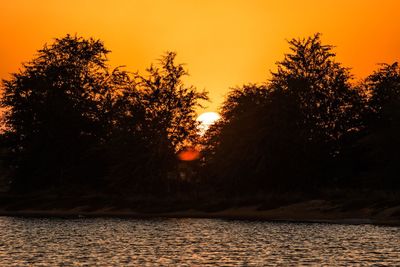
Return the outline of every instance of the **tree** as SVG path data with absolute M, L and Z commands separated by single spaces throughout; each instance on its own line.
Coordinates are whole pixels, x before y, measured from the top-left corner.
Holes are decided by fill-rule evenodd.
M 396 115 L 393 112 L 398 106 L 400 102 L 400 68 L 397 61 L 396 63 L 390 64 L 381 64 L 381 67 L 366 79 L 364 83 L 367 91 L 370 96 L 369 105 L 373 113 L 378 117 L 376 118 L 381 120 L 384 119 L 389 121 L 393 121 L 395 119 L 391 116 Z
M 278 62 L 278 70 L 272 74 L 271 86 L 292 96 L 297 101 L 302 120 L 297 122 L 301 130 L 299 134 L 304 140 L 303 158 L 308 162 L 308 171 L 302 174 L 325 183 L 320 178 L 332 175 L 340 163 L 345 141 L 354 138 L 362 128 L 361 117 L 363 106 L 363 98 L 359 91 L 350 84 L 351 76 L 348 69 L 343 67 L 334 60 L 335 54 L 332 50 L 332 46 L 322 44 L 319 34 L 303 39 L 294 39 L 288 42 L 292 52 L 286 55 L 283 61 Z
M 183 146 L 187 145 L 196 140 L 198 134 L 196 118 L 196 108 L 201 106 L 199 100 L 208 100 L 206 91 L 198 92 L 194 86 L 185 86 L 182 80 L 184 76 L 188 75 L 182 64 L 175 65 L 176 52 L 168 52 L 160 61 L 160 68 L 152 65 L 147 69 L 148 76 L 136 75 L 137 85 L 143 96 L 142 102 L 145 107 L 146 115 L 148 122 L 147 126 L 151 128 L 155 136 L 165 138 L 174 150 L 178 150 Z
M 296 123 L 301 115 L 295 101 L 288 95 L 264 85 L 256 85 L 252 84 L 233 89 L 229 94 L 221 110 L 222 119 L 210 128 L 205 137 L 205 158 L 206 172 L 210 178 L 212 184 L 218 188 L 223 188 L 230 193 L 242 194 L 275 190 L 281 189 L 286 190 L 297 186 L 292 179 L 292 175 L 300 174 L 297 167 L 301 165 L 297 156 L 302 144 L 297 136 L 300 131 Z M 290 176 L 290 182 L 287 181 Z
M 207 154 L 206 163 L 213 170 L 218 170 L 215 179 L 227 173 L 222 183 L 234 190 L 244 190 L 247 184 L 248 191 L 263 190 L 314 189 L 326 183 L 330 171 L 336 168 L 341 156 L 343 140 L 361 129 L 359 109 L 362 105 L 362 97 L 350 84 L 351 76 L 348 69 L 335 62 L 331 46 L 322 44 L 319 34 L 303 39 L 294 39 L 289 42 L 291 53 L 285 55 L 284 60 L 277 63 L 277 71 L 272 73 L 272 77 L 266 85 L 258 86 L 252 85 L 232 90 L 222 108 L 222 120 L 210 131 L 206 141 Z
M 320 139 L 326 142 L 338 140 L 341 136 L 354 127 L 355 121 L 359 118 L 355 108 L 359 106 L 360 98 L 359 93 L 353 89 L 350 83 L 351 76 L 348 68 L 344 68 L 334 60 L 335 54 L 332 50 L 333 47 L 329 45 L 323 45 L 320 38 L 320 34 L 315 34 L 314 36 L 303 39 L 293 39 L 289 41 L 290 49 L 293 53 L 286 54 L 284 60 L 277 63 L 277 71 L 272 73 L 271 86 L 278 90 L 282 90 L 292 95 L 297 99 L 304 117 L 305 121 L 302 122 L 308 131 L 309 139 Z
M 75 167 L 81 165 L 80 161 L 85 151 L 94 144 L 100 143 L 106 140 L 112 121 L 112 115 L 115 98 L 119 88 L 125 84 L 128 78 L 125 72 L 116 69 L 110 73 L 107 63 L 107 56 L 109 52 L 100 40 L 88 39 L 68 35 L 63 38 L 55 40 L 53 44 L 44 46 L 33 60 L 23 65 L 23 69 L 13 75 L 11 79 L 3 81 L 3 94 L 1 100 L 1 106 L 6 109 L 5 120 L 7 127 L 6 135 L 8 142 L 8 147 L 14 160 L 12 164 L 16 171 L 16 177 L 14 181 L 14 188 L 25 189 L 46 188 L 68 182 L 67 178 Z
M 368 77 L 363 84 L 369 96 L 367 104 L 369 109 L 365 113 L 364 119 L 366 126 L 367 136 L 361 140 L 359 145 L 364 147 L 367 152 L 366 163 L 370 168 L 370 181 L 375 187 L 382 186 L 388 189 L 399 189 L 400 183 L 397 178 L 399 169 L 398 170 L 400 143 L 399 139 L 400 131 L 400 68 L 397 62 L 390 64 L 382 64 L 380 68 Z
M 115 140 L 118 144 L 113 144 L 114 151 L 125 152 L 124 157 L 113 157 L 116 161 L 111 176 L 116 182 L 116 187 L 125 188 L 138 192 L 166 192 L 172 180 L 178 176 L 177 169 L 178 160 L 175 153 L 184 147 L 194 144 L 198 138 L 196 116 L 196 108 L 200 105 L 199 101 L 208 99 L 206 92 L 198 92 L 195 87 L 185 85 L 182 79 L 187 74 L 182 64 L 175 64 L 176 53 L 169 52 L 159 61 L 159 65 L 151 65 L 147 70 L 147 75 L 135 74 L 133 83 L 123 91 L 120 103 L 123 103 L 123 111 Z

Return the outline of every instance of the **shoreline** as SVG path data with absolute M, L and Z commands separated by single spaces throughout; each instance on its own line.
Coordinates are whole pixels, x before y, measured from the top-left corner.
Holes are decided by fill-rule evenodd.
M 400 226 L 400 206 L 385 208 L 378 211 L 366 208 L 359 209 L 348 211 L 343 211 L 333 208 L 324 201 L 320 200 L 312 200 L 279 207 L 271 209 L 261 210 L 257 205 L 228 208 L 216 211 L 204 211 L 193 209 L 188 209 L 179 211 L 161 212 L 141 212 L 126 208 L 119 209 L 114 207 L 98 209 L 87 211 L 88 206 L 77 207 L 73 209 L 50 209 L 42 210 L 33 208 L 16 210 L 10 210 L 0 209 L 0 216 L 19 217 L 36 217 L 45 218 L 54 217 L 70 219 L 83 218 L 117 218 L 144 219 L 167 218 L 194 218 L 215 219 L 238 220 L 248 220 L 278 222 L 309 223 L 321 223 L 338 224 L 357 225 L 364 224 L 371 225 L 394 226 Z
M 147 213 L 125 212 L 79 212 L 79 213 L 64 211 L 59 211 L 55 212 L 51 211 L 44 211 L 37 210 L 33 211 L 0 211 L 0 217 L 15 217 L 38 218 L 63 218 L 68 219 L 91 218 L 110 218 L 133 219 L 144 219 L 171 218 L 181 219 L 185 218 L 189 219 L 193 218 L 200 219 L 211 219 L 234 220 L 259 221 L 272 222 L 310 223 L 346 224 L 351 225 L 369 224 L 376 225 L 385 225 L 400 226 L 400 221 L 377 221 L 369 219 L 357 218 L 330 219 L 306 218 L 302 219 L 284 218 L 273 218 L 262 216 L 235 215 L 237 216 L 208 213 L 199 213 L 193 214 L 189 212 L 157 213 Z

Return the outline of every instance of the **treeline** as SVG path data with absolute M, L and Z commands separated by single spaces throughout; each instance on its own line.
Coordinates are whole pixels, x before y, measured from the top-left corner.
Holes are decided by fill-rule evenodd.
M 130 73 L 120 68 L 110 69 L 107 58 L 109 52 L 100 40 L 88 39 L 67 35 L 38 51 L 37 55 L 31 62 L 24 64 L 22 70 L 12 75 L 11 79 L 3 81 L 1 104 L 5 111 L 4 118 L 6 129 L 2 137 L 6 163 L 11 170 L 11 190 L 27 192 L 44 190 L 59 189 L 82 192 L 93 191 L 128 194 L 143 193 L 164 193 L 173 190 L 178 164 L 176 157 L 177 151 L 196 141 L 197 135 L 196 108 L 202 100 L 207 100 L 206 92 L 199 92 L 193 87 L 183 85 L 182 78 L 187 74 L 182 65 L 175 63 L 175 53 L 167 53 L 157 64 L 149 67 L 146 74 Z
M 252 84 L 232 89 L 229 93 L 221 110 L 222 119 L 209 130 L 205 142 L 205 176 L 213 186 L 224 192 L 238 195 L 247 193 L 292 191 L 312 193 L 325 189 L 382 190 L 396 191 L 400 189 L 399 169 L 400 159 L 400 68 L 397 63 L 391 64 L 381 64 L 377 70 L 365 79 L 357 83 L 353 80 L 349 69 L 336 62 L 332 46 L 321 44 L 320 34 L 304 39 L 294 39 L 289 41 L 290 51 L 277 65 L 277 69 L 266 83 L 261 85 Z
M 196 110 L 202 100 L 207 100 L 207 94 L 183 83 L 182 78 L 187 74 L 182 65 L 175 63 L 175 53 L 168 53 L 156 64 L 149 67 L 145 75 L 127 72 L 121 68 L 111 69 L 107 60 L 108 51 L 101 41 L 68 35 L 39 50 L 37 56 L 9 79 L 3 81 L 1 103 L 4 110 L 4 131 L 1 137 L 3 161 L 10 179 L 11 190 L 22 192 L 38 192 L 43 190 L 92 191 L 119 194 L 177 194 L 196 191 L 211 192 L 236 196 L 272 192 L 316 192 L 328 188 L 374 189 L 393 191 L 400 189 L 398 174 L 400 141 L 400 68 L 397 64 L 383 64 L 372 74 L 360 82 L 354 82 L 349 69 L 336 62 L 333 46 L 321 44 L 320 34 L 308 38 L 289 40 L 290 51 L 277 65 L 277 69 L 264 84 L 251 84 L 231 89 L 221 109 L 221 119 L 202 136 L 197 133 Z M 176 154 L 188 147 L 199 147 L 202 155 L 198 161 L 181 162 Z

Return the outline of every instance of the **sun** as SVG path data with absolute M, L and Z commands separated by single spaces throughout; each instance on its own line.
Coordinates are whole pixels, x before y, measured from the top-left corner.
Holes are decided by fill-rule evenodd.
M 198 116 L 196 120 L 199 122 L 200 122 L 199 129 L 199 134 L 202 135 L 206 132 L 211 125 L 221 118 L 221 117 L 218 113 L 214 112 L 205 112 Z

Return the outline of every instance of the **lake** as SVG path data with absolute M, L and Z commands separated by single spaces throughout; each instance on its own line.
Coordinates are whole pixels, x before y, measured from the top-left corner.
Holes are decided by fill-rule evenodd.
M 88 218 L 77 219 L 0 217 L 0 266 L 7 266 L 145 266 L 229 266 L 312 265 L 346 266 L 353 265 L 400 265 L 400 228 L 365 225 L 338 225 L 332 224 L 282 223 L 209 219 L 142 219 Z

